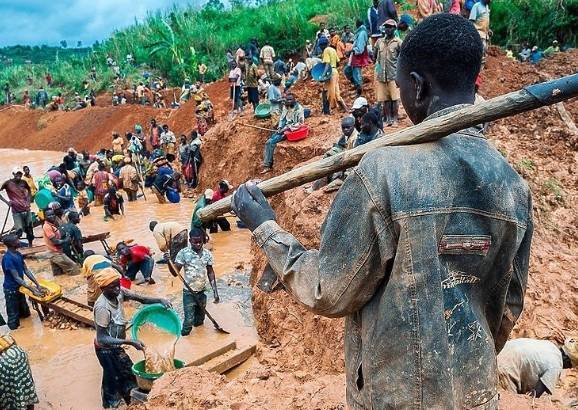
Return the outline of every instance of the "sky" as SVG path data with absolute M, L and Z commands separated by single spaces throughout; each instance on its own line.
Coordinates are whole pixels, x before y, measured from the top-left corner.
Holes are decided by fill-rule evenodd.
M 61 40 L 66 40 L 69 46 L 76 45 L 79 40 L 87 46 L 107 38 L 113 31 L 131 25 L 136 18 L 141 19 L 146 16 L 147 12 L 170 8 L 174 5 L 198 5 L 204 3 L 204 0 L 0 0 L 0 46 L 15 45 L 19 44 L 26 45 L 58 45 Z

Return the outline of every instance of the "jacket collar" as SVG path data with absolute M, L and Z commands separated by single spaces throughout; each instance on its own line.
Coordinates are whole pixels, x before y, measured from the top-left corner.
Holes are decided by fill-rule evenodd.
M 472 105 L 473 104 L 459 104 L 453 106 L 442 109 L 436 112 L 429 115 L 424 121 L 427 121 L 431 119 L 437 118 L 450 113 Z M 483 128 L 483 125 L 476 125 L 478 126 L 473 126 L 460 131 L 458 133 L 469 135 L 475 137 L 482 138 L 486 139 L 485 135 L 481 132 Z

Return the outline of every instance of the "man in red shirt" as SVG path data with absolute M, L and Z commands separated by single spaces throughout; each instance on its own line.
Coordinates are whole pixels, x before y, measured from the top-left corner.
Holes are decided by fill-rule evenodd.
M 212 202 L 215 202 L 225 197 L 226 195 L 233 187 L 227 180 L 221 180 L 218 185 L 217 189 L 214 193 L 212 197 Z
M 136 283 L 138 285 L 146 283 L 151 284 L 155 284 L 155 282 L 152 278 L 152 274 L 154 266 L 154 261 L 151 254 L 150 248 L 140 245 L 129 246 L 122 242 L 117 245 L 117 253 L 120 257 L 119 261 L 121 266 L 125 271 L 126 277 L 133 281 L 134 281 L 138 272 L 140 271 L 144 278 Z
M 32 197 L 29 185 L 22 178 L 23 172 L 19 167 L 13 168 L 13 178 L 4 182 L 0 188 L 0 191 L 5 190 L 9 199 L 8 201 L 0 194 L 0 199 L 8 205 L 12 210 L 14 225 L 14 229 L 24 231 L 31 248 L 34 237 L 32 218 L 30 207 Z

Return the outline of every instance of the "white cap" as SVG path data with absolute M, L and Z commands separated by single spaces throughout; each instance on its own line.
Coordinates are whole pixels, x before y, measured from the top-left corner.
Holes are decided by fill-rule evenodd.
M 22 173 L 23 175 L 23 171 L 21 167 L 17 166 L 13 168 L 12 173 L 14 175 L 18 173 Z
M 369 105 L 367 99 L 363 97 L 358 97 L 354 102 L 352 106 L 353 111 L 354 110 L 359 109 L 365 106 L 367 106 Z
M 206 189 L 204 193 L 205 199 L 209 199 L 210 200 L 213 198 L 214 192 L 212 189 Z

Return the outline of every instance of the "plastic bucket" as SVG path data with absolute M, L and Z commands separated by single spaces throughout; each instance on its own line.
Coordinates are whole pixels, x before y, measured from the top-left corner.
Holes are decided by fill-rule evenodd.
M 305 125 L 304 125 L 293 131 L 286 131 L 285 133 L 285 137 L 286 137 L 288 141 L 297 141 L 302 140 L 308 137 L 309 132 L 309 128 Z
M 162 304 L 154 304 L 150 305 L 147 305 L 138 310 L 132 318 L 132 324 L 131 333 L 132 339 L 138 340 L 138 332 L 142 325 L 146 323 L 150 323 L 163 330 L 174 335 L 178 338 L 180 337 L 182 328 L 181 321 L 176 312 L 172 309 L 166 309 Z
M 47 190 L 49 189 L 41 189 L 35 194 L 34 201 L 40 210 L 43 210 L 47 208 L 49 203 L 55 201 L 55 199 L 51 191 Z
M 132 281 L 129 279 L 125 277 L 121 277 L 120 279 L 120 283 L 121 287 L 126 289 L 130 290 L 132 285 Z
M 320 82 L 325 82 L 331 79 L 332 75 L 332 68 L 330 67 L 325 71 L 329 63 L 318 63 L 312 68 L 311 72 L 311 76 L 315 81 Z M 326 76 L 323 76 L 324 71 Z
M 137 377 L 137 384 L 140 389 L 147 392 L 151 390 L 154 381 L 159 378 L 164 374 L 162 373 L 145 373 L 145 361 L 143 360 L 133 364 L 132 369 L 133 374 Z M 182 361 L 174 358 L 174 364 L 176 369 L 182 369 L 186 364 Z
M 62 289 L 60 285 L 55 282 L 44 279 L 39 278 L 38 283 L 49 291 L 44 297 L 38 297 L 33 294 L 29 289 L 22 286 L 19 288 L 19 292 L 37 301 L 42 302 L 50 302 L 62 295 Z

